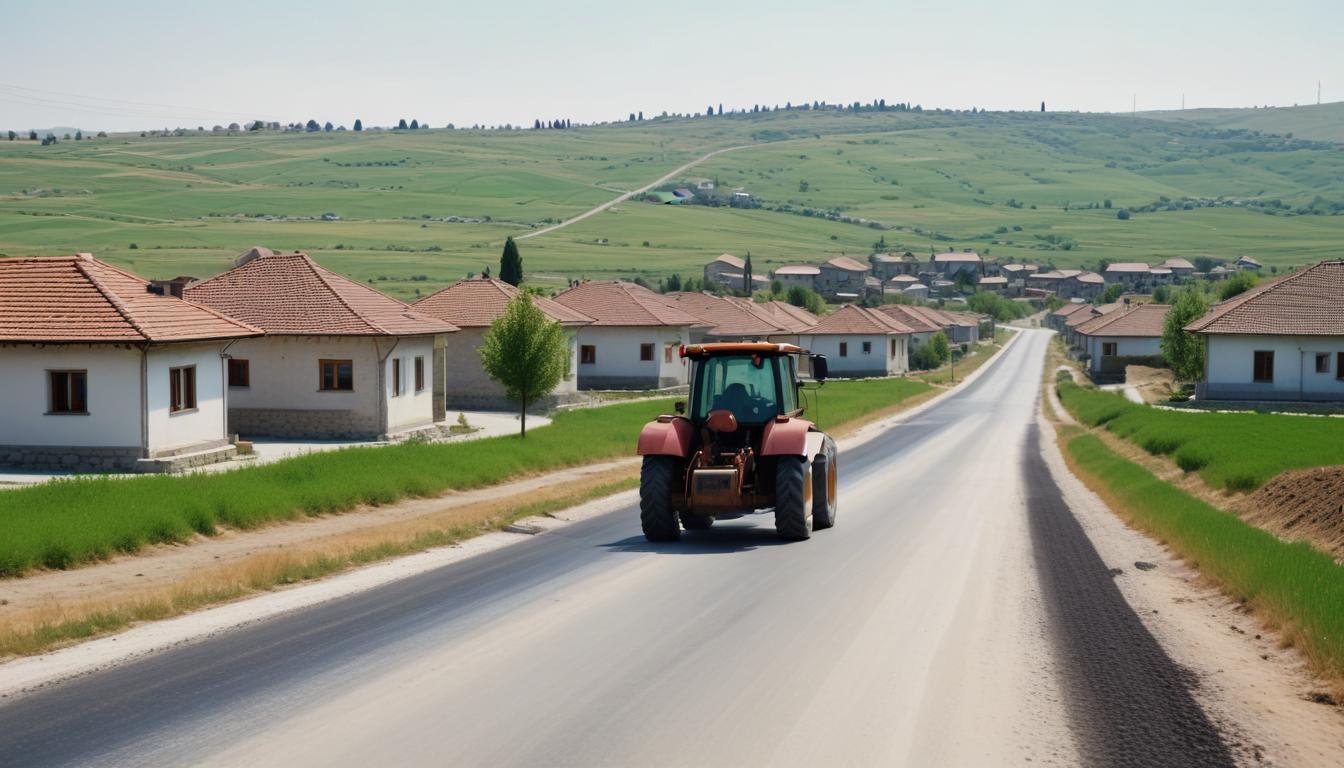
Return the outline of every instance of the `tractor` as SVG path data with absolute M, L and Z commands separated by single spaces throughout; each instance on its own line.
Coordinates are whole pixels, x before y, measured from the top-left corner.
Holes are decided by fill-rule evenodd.
M 835 524 L 837 507 L 837 452 L 834 440 L 803 417 L 803 388 L 798 375 L 799 361 L 809 362 L 813 379 L 822 385 L 828 369 L 824 355 L 809 355 L 793 344 L 749 342 L 682 345 L 680 355 L 691 362 L 689 407 L 677 402 L 674 415 L 661 415 L 641 429 L 637 453 L 642 456 L 640 503 L 642 529 L 648 542 L 666 542 L 678 540 L 683 528 L 690 531 L 709 529 L 717 519 L 730 519 L 773 507 L 776 532 L 787 540 L 801 540 Z

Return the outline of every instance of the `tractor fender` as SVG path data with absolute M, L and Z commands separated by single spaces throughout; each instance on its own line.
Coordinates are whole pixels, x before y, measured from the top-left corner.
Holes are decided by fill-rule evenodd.
M 766 424 L 763 432 L 761 456 L 795 455 L 800 456 L 812 456 L 819 452 L 821 443 L 825 434 L 816 431 L 812 421 L 796 418 L 778 418 Z
M 637 454 L 642 456 L 665 455 L 685 458 L 689 454 L 693 431 L 690 421 L 682 417 L 666 416 L 659 416 L 656 420 L 647 424 L 642 428 L 638 440 Z

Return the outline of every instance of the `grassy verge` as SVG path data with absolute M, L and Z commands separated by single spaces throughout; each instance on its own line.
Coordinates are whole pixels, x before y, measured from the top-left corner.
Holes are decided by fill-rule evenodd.
M 927 383 L 911 378 L 889 378 L 848 381 L 833 380 L 816 389 L 809 385 L 806 396 L 807 406 L 806 417 L 812 420 L 823 430 L 838 431 L 859 421 L 867 421 L 869 417 L 880 417 L 884 411 L 893 406 L 907 404 L 908 399 L 934 391 Z
M 994 344 L 978 344 L 970 353 L 951 364 L 930 371 L 913 374 L 918 378 L 930 384 L 937 385 L 951 385 L 963 380 L 995 354 L 1007 341 L 1000 342 L 996 340 Z
M 1287 543 L 1160 480 L 1145 469 L 1115 454 L 1096 436 L 1076 430 L 1060 430 L 1070 466 L 1134 524 L 1167 545 L 1223 587 L 1232 596 L 1257 611 L 1282 631 L 1286 640 L 1301 648 L 1316 666 L 1338 680 L 1344 677 L 1344 569 L 1324 554 L 1303 543 Z
M 1186 472 L 1196 472 L 1212 487 L 1233 491 L 1252 491 L 1285 470 L 1344 464 L 1344 420 L 1258 413 L 1189 413 L 1158 409 L 1129 402 L 1116 393 L 1084 388 L 1066 380 L 1058 383 L 1058 394 L 1063 404 L 1083 425 L 1102 427 L 1156 455 L 1167 455 Z

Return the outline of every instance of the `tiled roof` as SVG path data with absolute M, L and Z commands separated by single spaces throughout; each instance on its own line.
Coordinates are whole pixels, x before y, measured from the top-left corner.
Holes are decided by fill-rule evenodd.
M 848 271 L 852 271 L 865 272 L 869 271 L 869 267 L 845 256 L 839 256 L 831 259 L 826 262 L 827 265 Z
M 891 278 L 889 282 L 910 284 L 919 282 L 919 278 L 912 275 L 896 275 Z
M 486 327 L 504 313 L 510 301 L 520 293 L 519 289 L 503 281 L 491 278 L 474 278 L 461 280 L 413 303 L 412 307 L 423 314 L 446 321 L 460 328 Z M 532 299 L 535 306 L 549 319 L 568 326 L 584 325 L 592 322 L 592 319 L 547 297 L 533 295 Z
M 1104 277 L 1094 272 L 1087 271 L 1072 276 L 1073 279 L 1081 283 L 1100 284 L 1104 284 Z
M 593 326 L 643 326 L 704 327 L 708 324 L 696 317 L 667 303 L 655 292 L 633 283 L 618 281 L 594 281 L 580 283 L 555 297 L 556 302 L 594 319 Z
M 912 253 L 907 253 L 901 254 L 896 254 L 892 253 L 884 254 L 875 254 L 870 256 L 870 260 L 885 263 L 907 263 L 916 261 Z
M 1038 269 L 1036 265 L 1020 264 L 1013 263 L 1011 264 L 1005 264 L 1001 266 L 1001 270 L 1013 272 L 1023 271 L 1033 272 Z
M 717 337 L 736 336 L 753 336 L 760 337 L 787 332 L 785 328 L 769 319 L 766 315 L 754 312 L 747 304 L 751 303 L 749 299 L 733 300 L 705 293 L 689 292 L 676 292 L 662 295 L 662 299 L 670 305 L 696 317 L 711 327 L 706 334 Z
M 981 257 L 976 252 L 963 252 L 961 253 L 953 252 L 935 254 L 932 261 L 940 263 L 969 262 L 981 262 Z
M 1183 258 L 1173 257 L 1164 261 L 1161 266 L 1170 269 L 1184 269 L 1193 270 L 1194 266 L 1191 262 Z
M 714 259 L 714 262 L 724 263 L 738 270 L 745 270 L 745 263 L 743 259 L 730 254 L 722 254 Z
M 1344 260 L 1322 262 L 1276 281 L 1253 288 L 1240 295 L 1216 305 L 1206 315 L 1187 326 L 1186 331 L 1211 334 L 1292 335 L 1315 336 L 1344 336 Z
M 1051 313 L 1055 317 L 1067 317 L 1079 311 L 1091 308 L 1089 304 L 1079 303 L 1070 303 L 1063 306 Z
M 877 310 L 860 307 L 856 305 L 847 305 L 820 319 L 816 325 L 805 332 L 810 335 L 908 334 L 914 332 L 909 326 Z
M 785 275 L 818 275 L 820 271 L 818 267 L 810 265 L 786 265 L 775 270 L 776 275 L 784 274 Z
M 1131 262 L 1111 263 L 1107 266 L 1105 271 L 1109 273 L 1145 273 L 1151 270 L 1147 263 Z
M 876 309 L 910 328 L 914 333 L 935 332 L 941 330 L 943 326 L 934 322 L 924 315 L 914 311 L 908 305 L 894 304 L 886 304 L 876 308 Z
M 1162 336 L 1165 318 L 1171 308 L 1168 304 L 1137 304 L 1129 308 L 1096 317 L 1078 326 L 1076 331 L 1081 335 L 1100 337 L 1145 337 L 1150 338 Z
M 149 293 L 148 281 L 100 261 L 85 253 L 69 257 L 0 259 L 0 341 L 69 342 L 168 342 L 231 338 L 260 335 L 259 329 L 173 296 Z
M 821 317 L 805 309 L 782 301 L 773 300 L 757 306 L 768 312 L 774 321 L 791 332 L 798 332 L 813 327 Z
M 184 294 L 190 302 L 211 307 L 227 315 L 244 320 L 269 334 L 290 335 L 426 335 L 456 331 L 455 325 L 419 312 L 404 303 L 321 267 L 305 254 L 294 252 L 283 254 L 260 254 L 221 274 L 188 287 Z
M 1008 277 L 997 276 L 999 277 L 990 276 L 986 277 L 979 278 L 978 284 L 999 285 L 1006 285 L 1008 281 Z
M 1241 265 L 1248 265 L 1256 267 L 1261 267 L 1262 265 L 1260 262 L 1252 257 L 1243 255 L 1237 260 L 1236 264 Z

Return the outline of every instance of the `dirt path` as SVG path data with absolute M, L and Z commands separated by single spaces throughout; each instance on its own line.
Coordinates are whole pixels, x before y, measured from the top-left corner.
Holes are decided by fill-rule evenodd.
M 757 145 L 751 144 L 722 148 L 708 153 L 679 167 L 650 183 L 633 191 L 624 193 L 609 201 L 559 223 L 517 236 L 513 239 L 518 240 L 528 239 L 552 232 L 598 214 L 635 196 L 643 193 L 716 156 Z

